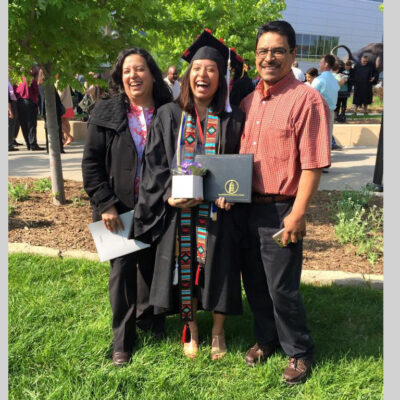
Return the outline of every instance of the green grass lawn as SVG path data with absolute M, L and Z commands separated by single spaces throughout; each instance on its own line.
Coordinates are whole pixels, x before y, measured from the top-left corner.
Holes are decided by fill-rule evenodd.
M 201 350 L 197 359 L 191 360 L 183 356 L 180 339 L 182 324 L 177 316 L 167 317 L 167 339 L 159 344 L 139 330 L 137 350 L 129 367 L 115 368 L 111 361 L 111 313 L 108 297 L 108 264 L 74 259 L 60 259 L 21 254 L 9 255 L 9 399 L 99 400 L 116 399 L 186 399 L 235 399 L 239 400 L 270 399 L 324 399 L 383 399 L 383 292 L 365 288 L 302 285 L 302 294 L 307 311 L 308 321 L 316 346 L 316 367 L 310 379 L 303 385 L 289 387 L 281 381 L 281 375 L 287 363 L 287 357 L 281 352 L 277 353 L 264 365 L 252 369 L 244 363 L 243 356 L 248 347 L 254 344 L 251 314 L 246 301 L 244 316 L 227 318 L 226 333 L 229 354 L 223 359 L 215 363 L 209 358 L 211 321 L 209 313 L 199 312 L 199 326 L 201 337 Z

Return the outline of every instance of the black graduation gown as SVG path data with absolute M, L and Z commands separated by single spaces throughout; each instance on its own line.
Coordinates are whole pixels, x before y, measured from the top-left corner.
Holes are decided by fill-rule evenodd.
M 366 65 L 357 64 L 354 68 L 354 93 L 353 104 L 358 106 L 371 104 L 373 96 L 372 86 L 377 83 L 378 78 L 378 74 L 375 67 L 370 63 Z M 374 81 L 371 84 L 370 79 L 374 77 Z
M 248 75 L 246 71 L 244 75 L 244 76 L 234 81 L 232 87 L 230 94 L 230 104 L 233 105 L 239 106 L 242 99 L 252 92 L 254 90 L 254 86 L 252 81 Z
M 141 185 L 138 202 L 135 209 L 134 230 L 136 238 L 148 243 L 153 242 L 157 244 L 155 267 L 150 296 L 150 304 L 154 306 L 155 313 L 179 313 L 179 300 L 178 295 L 179 285 L 173 286 L 173 273 L 175 266 L 175 251 L 177 227 L 180 221 L 180 209 L 168 205 L 167 201 L 171 193 L 171 173 L 172 163 L 176 150 L 177 137 L 181 119 L 181 107 L 175 103 L 170 103 L 160 107 L 151 127 L 143 159 L 141 174 Z M 221 313 L 235 315 L 242 313 L 239 255 L 240 242 L 244 239 L 241 228 L 241 208 L 233 206 L 231 211 L 217 210 L 217 221 L 208 220 L 207 255 L 204 270 L 204 286 L 196 292 L 200 309 L 211 310 Z M 230 154 L 239 153 L 240 138 L 244 123 L 244 113 L 236 107 L 232 107 L 233 112 L 220 114 L 221 128 L 221 153 Z M 195 249 L 192 248 L 192 260 L 195 260 Z M 195 265 L 192 269 L 194 274 Z

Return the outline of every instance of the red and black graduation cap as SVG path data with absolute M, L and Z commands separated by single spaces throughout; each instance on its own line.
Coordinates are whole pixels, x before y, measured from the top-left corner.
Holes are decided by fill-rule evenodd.
M 244 61 L 236 52 L 232 47 L 231 49 L 224 43 L 223 39 L 218 39 L 212 35 L 211 30 L 205 29 L 185 51 L 182 56 L 182 59 L 190 63 L 192 61 L 200 59 L 209 59 L 222 64 L 224 70 L 226 69 L 230 59 L 230 66 L 234 68 Z
M 204 59 L 212 60 L 221 66 L 223 71 L 226 71 L 226 79 L 228 88 L 228 92 L 225 109 L 227 112 L 231 112 L 231 107 L 229 101 L 229 88 L 230 74 L 229 67 L 236 69 L 238 67 L 243 66 L 243 60 L 236 52 L 235 48 L 228 48 L 222 39 L 218 39 L 213 36 L 211 30 L 205 29 L 185 51 L 182 56 L 182 59 L 190 63 L 195 60 Z

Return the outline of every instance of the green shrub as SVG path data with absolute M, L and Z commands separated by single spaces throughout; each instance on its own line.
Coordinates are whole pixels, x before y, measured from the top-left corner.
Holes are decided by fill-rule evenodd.
M 21 201 L 25 200 L 30 197 L 29 196 L 30 190 L 27 184 L 23 184 L 25 185 L 20 184 L 12 185 L 12 183 L 8 183 L 8 195 L 11 200 L 16 201 Z
M 37 180 L 36 180 L 33 185 L 34 190 L 39 192 L 43 193 L 47 191 L 50 191 L 52 186 L 51 187 L 51 182 L 49 179 L 45 178 L 41 178 Z
M 80 196 L 77 196 L 72 198 L 72 205 L 75 207 L 81 207 L 85 205 L 85 204 Z
M 9 217 L 13 215 L 14 212 L 16 207 L 10 204 L 8 204 L 8 215 Z
M 356 192 L 344 191 L 341 198 L 335 202 L 331 202 L 331 210 L 334 210 L 335 226 L 335 235 L 340 244 L 352 243 L 356 248 L 356 253 L 365 256 L 373 266 L 383 254 L 383 210 L 375 205 L 371 207 L 369 206 L 372 196 L 372 192 L 366 188 Z

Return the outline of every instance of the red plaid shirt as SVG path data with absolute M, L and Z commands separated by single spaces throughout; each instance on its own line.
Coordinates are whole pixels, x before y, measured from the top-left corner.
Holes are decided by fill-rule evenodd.
M 327 167 L 331 165 L 329 131 L 328 125 L 329 117 L 329 107 L 318 91 L 298 81 L 291 72 L 271 87 L 264 93 L 263 81 L 260 81 L 255 90 L 242 100 L 240 107 L 246 114 L 246 120 L 239 153 L 243 154 L 254 153 L 253 178 L 252 187 L 254 192 L 262 194 L 276 194 L 292 196 L 296 195 L 299 181 L 302 170 Z

